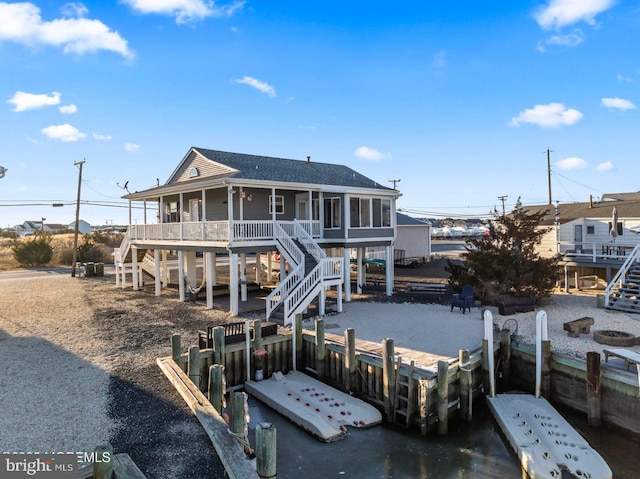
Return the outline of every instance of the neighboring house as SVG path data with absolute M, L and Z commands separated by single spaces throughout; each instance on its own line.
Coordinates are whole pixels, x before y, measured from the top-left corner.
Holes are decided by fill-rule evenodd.
M 524 207 L 528 212 L 547 211 L 540 226 L 550 229 L 543 238 L 538 251 L 543 256 L 561 255 L 565 273 L 565 287 L 568 288 L 571 272 L 574 277 L 574 285 L 579 287 L 583 285 L 581 278 L 587 279 L 596 288 L 601 278 L 608 287 L 622 279 L 638 260 L 640 240 L 640 192 L 634 193 L 604 194 L 599 202 L 594 201 L 553 205 L 541 205 Z M 614 206 L 617 213 L 617 220 L 614 226 L 612 221 Z M 615 233 L 611 233 L 613 225 Z
M 80 219 L 78 223 L 78 232 L 81 234 L 91 234 L 92 230 L 91 224 L 86 221 L 81 219 Z M 75 226 L 76 222 L 74 221 L 69 224 L 69 225 L 65 226 L 65 229 L 67 229 L 71 231 L 75 231 Z
M 401 213 L 397 213 L 397 237 L 393 248 L 397 251 L 403 251 L 402 256 L 405 258 L 430 258 L 431 254 L 431 224 L 417 219 Z
M 320 313 L 324 313 L 326 288 L 337 288 L 338 312 L 342 307 L 342 294 L 350 302 L 350 275 L 348 266 L 351 250 L 359 250 L 361 257 L 366 247 L 380 246 L 385 248 L 387 294 L 393 294 L 393 246 L 396 236 L 396 207 L 397 191 L 381 185 L 346 166 L 303 161 L 191 148 L 164 185 L 124 196 L 130 203 L 137 202 L 144 210 L 144 225 L 131 225 L 120 248 L 116 250 L 116 267 L 124 280 L 124 260 L 130 247 L 154 250 L 156 294 L 161 292 L 161 251 L 177 250 L 179 274 L 190 285 L 196 285 L 195 252 L 203 252 L 207 273 L 207 307 L 213 308 L 212 291 L 215 280 L 216 254 L 229 254 L 230 312 L 238 315 L 238 299 L 246 300 L 246 255 L 277 252 L 280 256 L 280 284 L 267 299 L 267 319 L 274 311 L 283 310 L 285 324 L 289 324 L 294 314 L 301 312 L 318 296 Z M 159 217 L 157 224 L 147 221 L 147 204 L 153 205 L 153 218 Z M 134 284 L 137 288 L 137 254 L 132 254 Z M 180 299 L 185 300 L 185 285 L 180 281 Z M 364 273 L 361 263 L 359 275 Z

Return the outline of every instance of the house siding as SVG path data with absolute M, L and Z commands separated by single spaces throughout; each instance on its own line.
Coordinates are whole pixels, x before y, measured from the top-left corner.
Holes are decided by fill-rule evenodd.
M 394 237 L 393 228 L 350 228 L 348 231 L 348 239 L 374 238 L 389 238 Z
M 208 177 L 228 174 L 235 171 L 227 167 L 214 162 L 205 158 L 201 155 L 192 151 L 175 174 L 170 183 L 175 183 L 193 180 L 189 175 L 193 167 L 197 168 L 200 174 L 199 177 Z

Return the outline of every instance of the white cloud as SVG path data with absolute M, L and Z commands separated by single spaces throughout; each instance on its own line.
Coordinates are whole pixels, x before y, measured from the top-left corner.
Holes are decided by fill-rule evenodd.
M 48 106 L 58 105 L 60 102 L 60 98 L 61 94 L 57 92 L 53 92 L 49 95 L 45 94 L 34 94 L 21 91 L 17 91 L 12 98 L 7 101 L 9 103 L 14 105 L 13 112 L 18 112 L 35 109 L 39 109 Z
M 628 110 L 635 109 L 636 107 L 632 102 L 628 100 L 615 97 L 616 98 L 602 98 L 601 105 L 606 107 L 610 109 L 617 109 L 625 111 Z
M 625 75 L 619 74 L 616 77 L 616 79 L 620 82 L 632 82 L 633 80 L 632 78 L 624 76 Z
M 517 117 L 512 118 L 510 125 L 515 126 L 519 126 L 523 123 L 529 123 L 538 125 L 542 127 L 557 127 L 565 125 L 572 125 L 581 119 L 583 115 L 581 112 L 575 109 L 567 109 L 562 103 L 551 103 L 544 105 L 537 105 L 530 109 L 526 109 L 520 113 Z
M 377 150 L 366 146 L 361 146 L 354 151 L 354 155 L 358 158 L 370 161 L 379 161 L 390 157 L 390 155 L 381 153 Z
M 276 97 L 277 95 L 274 88 L 270 85 L 248 76 L 246 76 L 241 79 L 234 80 L 236 83 L 248 85 L 266 94 L 271 97 Z
M 604 172 L 612 170 L 614 166 L 612 162 L 608 161 L 601 163 L 596 166 L 596 170 L 600 172 Z
M 74 53 L 79 55 L 105 50 L 118 53 L 127 58 L 133 57 L 133 52 L 128 48 L 126 40 L 99 20 L 93 20 L 82 17 L 89 11 L 81 4 L 67 4 L 63 13 L 64 17 L 48 21 L 43 21 L 40 15 L 40 9 L 32 3 L 12 3 L 0 2 L 0 41 L 9 41 L 30 46 L 41 44 L 62 47 L 64 53 Z
M 546 40 L 546 44 L 550 45 L 559 46 L 569 47 L 573 48 L 583 42 L 583 35 L 580 30 L 576 30 L 572 33 L 563 35 L 553 35 Z
M 59 107 L 59 111 L 63 114 L 73 114 L 77 112 L 77 107 L 74 103 L 69 105 L 64 105 Z
M 590 25 L 596 25 L 595 17 L 599 14 L 611 8 L 614 4 L 614 0 L 550 0 L 548 5 L 544 6 L 534 13 L 534 17 L 541 28 L 546 29 L 559 28 L 577 23 L 582 21 Z
M 100 141 L 107 141 L 112 139 L 112 136 L 110 135 L 99 134 L 94 132 L 95 133 L 92 133 L 93 138 Z
M 177 24 L 183 24 L 200 20 L 209 17 L 231 16 L 238 10 L 244 6 L 245 1 L 235 1 L 229 5 L 218 7 L 213 1 L 195 0 L 124 0 L 125 3 L 138 12 L 145 14 L 155 14 L 166 15 L 175 17 Z
M 124 149 L 128 152 L 134 152 L 139 150 L 140 149 L 140 145 L 133 143 L 125 143 L 124 145 Z
M 75 142 L 86 137 L 86 134 L 81 132 L 76 128 L 69 124 L 64 124 L 60 125 L 53 125 L 45 128 L 41 130 L 42 133 L 52 139 L 56 139 L 65 142 Z
M 433 63 L 436 68 L 440 69 L 445 67 L 447 62 L 448 56 L 448 51 L 444 50 L 443 50 L 436 52 L 433 56 Z
M 569 157 L 564 159 L 557 162 L 556 166 L 563 170 L 568 170 L 583 169 L 588 167 L 588 163 L 581 158 L 575 157 Z

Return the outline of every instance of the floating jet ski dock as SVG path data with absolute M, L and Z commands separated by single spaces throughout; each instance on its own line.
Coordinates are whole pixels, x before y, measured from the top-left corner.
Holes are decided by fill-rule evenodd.
M 606 462 L 541 395 L 542 357 L 542 340 L 547 340 L 547 317 L 545 311 L 539 311 L 536 317 L 536 395 L 522 394 L 495 394 L 494 375 L 490 375 L 490 395 L 486 398 L 490 409 L 508 441 L 520 460 L 523 476 L 532 479 L 557 479 L 567 477 L 597 479 L 612 479 L 612 472 Z M 487 310 L 484 314 L 485 337 L 489 345 L 493 345 L 493 320 L 491 312 Z M 489 370 L 494 371 L 493 355 L 489 354 Z

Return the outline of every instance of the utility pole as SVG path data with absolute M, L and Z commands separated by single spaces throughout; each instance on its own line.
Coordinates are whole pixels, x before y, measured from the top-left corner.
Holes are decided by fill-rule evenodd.
M 502 211 L 503 217 L 505 214 L 505 201 L 508 197 L 508 195 L 502 195 L 504 196 L 499 196 L 498 198 L 502 203 Z
M 73 250 L 72 265 L 71 276 L 74 277 L 76 276 L 76 265 L 77 255 L 78 241 L 79 223 L 80 203 L 81 193 L 82 171 L 85 160 L 83 160 L 78 162 L 74 162 L 74 165 L 79 167 L 79 173 L 77 194 L 76 211 L 76 215 L 74 233 L 74 245 Z
M 548 176 L 548 204 L 552 206 L 552 201 L 551 180 L 550 158 L 550 156 L 551 151 L 549 148 L 546 150 L 547 156 Z
M 393 183 L 393 189 L 396 190 L 396 184 L 400 182 L 401 180 L 402 179 L 399 179 L 395 180 L 387 180 L 392 183 Z

